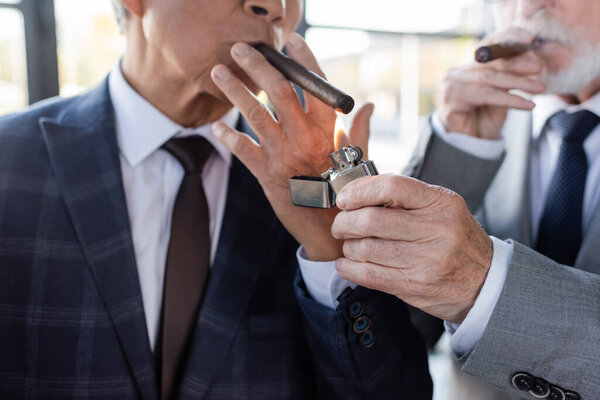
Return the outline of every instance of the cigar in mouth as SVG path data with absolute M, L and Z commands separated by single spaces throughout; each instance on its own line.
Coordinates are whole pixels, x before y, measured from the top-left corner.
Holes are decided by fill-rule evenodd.
M 543 43 L 543 39 L 536 37 L 530 44 L 520 44 L 508 42 L 492 44 L 491 45 L 479 47 L 475 52 L 475 60 L 480 63 L 486 63 L 497 59 L 513 57 L 524 53 L 531 50 L 535 50 L 541 47 Z
M 350 113 L 354 107 L 355 103 L 354 99 L 319 76 L 278 51 L 264 44 L 259 44 L 254 46 L 267 60 L 271 64 L 284 75 L 287 79 L 300 87 L 329 106 L 344 114 Z

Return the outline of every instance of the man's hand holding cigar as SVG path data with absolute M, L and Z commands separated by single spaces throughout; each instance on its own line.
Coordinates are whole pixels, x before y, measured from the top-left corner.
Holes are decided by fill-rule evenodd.
M 292 203 L 289 185 L 289 178 L 296 175 L 319 175 L 330 167 L 329 155 L 334 149 L 334 129 L 336 114 L 332 108 L 305 91 L 306 111 L 302 106 L 290 82 L 253 47 L 244 43 L 236 43 L 231 50 L 232 58 L 257 86 L 265 90 L 277 116 L 276 119 L 232 71 L 223 65 L 216 66 L 212 71 L 213 80 L 235 107 L 239 109 L 258 136 L 260 144 L 256 143 L 248 136 L 219 123 L 215 124 L 215 132 L 234 155 L 238 157 L 259 180 L 276 214 L 289 231 L 303 247 L 309 259 L 315 261 L 332 261 L 342 255 L 342 243 L 331 236 L 330 228 L 338 209 L 320 210 L 295 207 Z M 310 70 L 324 77 L 318 63 L 301 36 L 293 33 L 285 45 L 290 57 Z M 369 119 L 373 111 L 373 105 L 367 105 L 356 113 L 353 125 L 348 134 L 349 138 L 342 138 L 341 145 L 346 144 L 350 141 L 366 150 L 369 133 Z
M 517 90 L 534 95 L 543 93 L 547 87 L 536 77 L 542 70 L 542 63 L 534 51 L 527 51 L 522 54 L 506 58 L 501 58 L 485 63 L 475 63 L 451 69 L 446 75 L 439 94 L 438 114 L 447 132 L 457 132 L 484 139 L 498 139 L 509 109 L 531 110 L 535 107 L 534 103 L 512 92 Z M 511 43 L 526 46 L 537 40 L 533 34 L 523 29 L 512 28 L 508 30 L 492 34 L 483 40 L 482 45 L 498 43 Z

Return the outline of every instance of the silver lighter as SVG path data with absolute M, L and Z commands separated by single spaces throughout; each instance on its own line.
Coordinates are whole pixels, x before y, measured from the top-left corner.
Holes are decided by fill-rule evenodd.
M 366 176 L 370 176 L 379 175 L 373 161 L 362 161 L 363 153 L 360 147 L 356 146 L 350 146 L 348 147 L 343 147 L 339 150 L 330 154 L 334 167 L 331 167 L 319 177 L 301 176 L 295 176 L 290 179 L 290 183 L 292 199 L 293 204 L 297 206 L 328 209 L 335 206 L 336 195 L 345 185 L 354 180 Z

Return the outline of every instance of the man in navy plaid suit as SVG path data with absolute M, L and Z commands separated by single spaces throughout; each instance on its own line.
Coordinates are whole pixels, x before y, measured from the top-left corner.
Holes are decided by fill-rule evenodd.
M 291 56 L 315 71 L 320 69 L 300 36 L 292 34 L 303 6 L 296 0 L 123 0 L 115 3 L 128 44 L 127 53 L 102 84 L 85 94 L 71 99 L 52 99 L 0 120 L 0 399 L 333 399 L 376 398 L 429 399 L 432 391 L 423 344 L 410 323 L 405 305 L 394 297 L 352 285 L 333 274 L 333 261 L 342 255 L 341 245 L 329 234 L 335 212 L 293 208 L 287 184 L 288 176 L 322 172 L 331 149 L 334 113 L 309 95 L 305 112 L 286 80 L 246 43 L 286 44 Z M 201 137 L 210 151 L 200 171 L 207 212 L 206 228 L 210 238 L 204 253 L 211 262 L 206 283 L 197 290 L 202 294 L 172 391 L 165 394 L 163 383 L 166 315 L 164 301 L 173 252 L 177 202 L 189 173 L 169 146 L 175 139 Z M 357 144 L 367 140 L 370 106 L 358 113 L 351 137 Z M 261 86 L 268 93 L 279 117 L 277 122 L 253 96 Z M 289 121 L 300 130 L 313 133 L 298 136 Z

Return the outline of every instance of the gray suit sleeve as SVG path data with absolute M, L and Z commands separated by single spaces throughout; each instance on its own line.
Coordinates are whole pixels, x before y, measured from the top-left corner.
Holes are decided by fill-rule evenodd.
M 459 360 L 464 363 L 462 370 L 490 383 L 509 393 L 526 398 L 533 398 L 529 393 L 518 390 L 512 384 L 513 375 L 521 371 L 542 379 L 565 390 L 578 393 L 583 400 L 600 399 L 600 276 L 559 264 L 520 244 L 515 242 L 513 257 L 508 272 L 504 287 L 485 332 L 475 348 Z
M 503 161 L 504 157 L 497 160 L 487 160 L 479 158 L 463 151 L 447 143 L 436 134 L 431 125 L 430 118 L 421 125 L 419 141 L 416 149 L 404 173 L 427 183 L 445 187 L 454 191 L 463 197 L 472 213 L 479 209 L 482 204 L 486 192 L 493 180 Z

